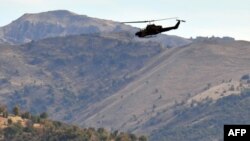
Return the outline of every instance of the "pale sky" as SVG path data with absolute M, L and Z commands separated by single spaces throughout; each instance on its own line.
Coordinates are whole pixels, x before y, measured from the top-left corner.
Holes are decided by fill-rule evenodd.
M 0 26 L 3 26 L 18 18 L 25 13 L 33 13 L 63 9 L 71 11 L 78 14 L 104 19 L 108 19 L 116 21 L 122 21 L 145 20 L 158 19 L 172 17 L 177 17 L 188 21 L 180 26 L 178 30 L 167 32 L 167 34 L 189 38 L 199 36 L 216 36 L 220 37 L 225 36 L 230 36 L 240 40 L 246 40 L 250 41 L 250 0 L 170 0 L 99 0 L 0 0 Z M 171 20 L 167 21 L 157 22 L 154 24 L 160 24 L 164 26 L 171 26 L 175 24 L 175 20 Z M 131 24 L 134 26 L 141 27 L 146 26 L 146 24 Z

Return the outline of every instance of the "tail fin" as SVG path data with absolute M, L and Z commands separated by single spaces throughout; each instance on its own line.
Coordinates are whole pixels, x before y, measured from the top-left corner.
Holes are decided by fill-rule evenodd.
M 180 24 L 180 22 L 185 22 L 187 21 L 177 19 L 178 22 L 177 22 L 175 26 L 164 28 L 160 31 L 162 32 L 169 31 L 169 30 L 178 29 L 178 28 Z
M 174 27 L 173 28 L 173 29 L 177 29 L 179 26 L 181 21 L 180 20 L 176 20 L 178 21 Z

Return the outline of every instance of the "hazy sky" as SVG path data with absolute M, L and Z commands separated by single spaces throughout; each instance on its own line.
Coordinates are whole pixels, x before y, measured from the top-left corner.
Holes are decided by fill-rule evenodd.
M 167 34 L 175 35 L 190 38 L 188 37 L 205 36 L 231 36 L 236 38 L 250 41 L 250 0 L 177 0 L 107 0 L 0 0 L 0 26 L 4 26 L 19 17 L 25 13 L 34 13 L 53 10 L 66 9 L 78 14 L 81 14 L 104 19 L 111 19 L 115 21 L 122 21 L 145 20 L 172 17 L 178 17 L 187 20 L 187 22 L 181 25 L 179 30 L 167 32 Z M 161 24 L 164 26 L 170 26 L 175 24 L 174 19 L 169 21 L 157 22 L 154 24 Z M 143 25 L 133 24 L 133 26 L 142 27 L 147 25 Z

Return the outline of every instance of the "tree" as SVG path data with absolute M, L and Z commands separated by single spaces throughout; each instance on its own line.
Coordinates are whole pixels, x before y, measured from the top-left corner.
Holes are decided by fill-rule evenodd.
M 13 114 L 16 116 L 20 115 L 19 114 L 19 107 L 17 106 L 16 105 L 13 109 Z
M 115 138 L 114 139 L 118 136 L 119 131 L 118 133 L 118 130 L 115 130 L 115 131 L 111 133 L 111 138 Z
M 2 106 L 1 104 L 0 109 L 0 114 L 2 114 L 2 117 L 7 118 L 8 116 L 8 112 L 6 106 Z
M 34 123 L 40 123 L 41 121 L 41 120 L 40 116 L 33 116 L 32 114 L 31 119 L 31 121 Z
M 0 106 L 0 113 L 4 113 L 6 111 L 6 107 L 4 106 Z
M 21 117 L 25 119 L 31 119 L 31 114 L 28 112 L 26 112 L 22 114 Z
M 3 116 L 4 118 L 8 118 L 8 111 L 4 111 L 6 112 L 3 112 Z
M 242 76 L 241 79 L 242 80 L 246 80 L 250 79 L 250 76 L 247 74 L 246 74 Z
M 12 124 L 12 125 L 4 129 L 4 137 L 9 138 L 11 138 L 17 136 L 17 135 L 22 133 L 23 132 L 22 127 L 19 123 L 15 123 L 17 124 Z
M 47 119 L 48 118 L 48 114 L 45 112 L 44 112 L 40 114 L 40 118 L 43 119 Z
M 10 119 L 8 119 L 7 123 L 8 121 L 8 125 L 10 125 L 14 122 Z
M 103 141 L 107 141 L 109 137 L 109 133 L 103 128 L 98 128 L 97 132 L 100 140 Z
M 135 134 L 130 134 L 130 137 L 131 141 L 137 141 L 137 138 Z
M 143 135 L 139 137 L 139 141 L 147 141 L 147 137 Z
M 229 91 L 235 91 L 234 85 L 231 85 L 231 88 L 230 86 Z

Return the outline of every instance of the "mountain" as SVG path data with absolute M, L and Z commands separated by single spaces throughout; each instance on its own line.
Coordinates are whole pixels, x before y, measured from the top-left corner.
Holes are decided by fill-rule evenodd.
M 56 11 L 51 11 L 33 14 L 25 14 L 16 20 L 5 26 L 0 28 L 0 43 L 6 42 L 12 44 L 20 44 L 27 43 L 33 40 L 37 40 L 44 39 L 50 37 L 66 36 L 70 35 L 91 34 L 104 34 L 107 36 L 112 36 L 115 38 L 122 36 L 123 38 L 126 34 L 126 37 L 135 40 L 140 40 L 137 38 L 135 38 L 134 33 L 140 29 L 121 23 L 113 21 L 89 17 L 85 15 L 79 15 L 69 11 L 65 10 L 54 10 Z M 147 41 L 151 40 L 159 42 L 162 42 L 163 45 L 169 47 L 180 46 L 191 42 L 186 39 L 180 37 L 172 36 L 161 35 L 160 37 L 152 39 L 143 39 L 140 41 Z
M 34 114 L 47 111 L 52 119 L 87 127 L 104 127 L 110 130 L 128 131 L 134 133 L 151 135 L 151 140 L 160 140 L 171 134 L 168 139 L 173 139 L 178 132 L 192 134 L 186 130 L 181 130 L 183 125 L 199 125 L 190 127 L 190 129 L 203 130 L 202 126 L 224 118 L 218 119 L 218 113 L 222 112 L 225 107 L 217 105 L 231 100 L 230 96 L 239 96 L 245 88 L 248 89 L 250 80 L 247 80 L 250 72 L 250 43 L 246 41 L 237 41 L 230 37 L 218 38 L 214 37 L 210 38 L 198 37 L 197 39 L 189 40 L 180 37 L 164 35 L 160 35 L 154 38 L 142 39 L 135 37 L 134 33 L 137 29 L 120 23 L 92 18 L 75 14 L 71 12 L 59 10 L 35 14 L 26 14 L 10 24 L 0 28 L 0 102 L 11 108 L 16 105 Z M 242 99 L 247 98 L 243 93 L 243 97 L 234 102 L 241 102 L 248 108 L 247 102 Z M 199 133 L 194 133 L 190 140 L 197 135 L 200 139 Z M 211 111 L 218 107 L 219 111 Z M 211 137 L 218 138 L 219 134 Z M 235 109 L 239 111 L 241 105 Z M 205 120 L 199 122 L 199 118 Z M 215 122 L 217 128 L 220 125 Z
M 165 49 L 158 44 L 149 42 L 145 43 L 123 40 L 115 40 L 111 38 L 104 37 L 97 35 L 76 35 L 72 36 L 48 38 L 40 41 L 34 41 L 30 43 L 16 46 L 6 45 L 0 45 L 1 52 L 0 55 L 0 65 L 1 63 L 0 80 L 1 88 L 0 93 L 2 102 L 12 107 L 17 104 L 33 113 L 38 113 L 44 111 L 48 111 L 52 118 L 67 121 L 75 117 L 75 114 L 85 109 L 90 105 L 110 96 L 133 80 L 139 76 L 135 72 L 147 64 L 151 59 L 159 54 Z
M 137 29 L 120 23 L 88 17 L 83 15 L 78 15 L 68 11 L 62 10 L 57 11 L 52 11 L 35 14 L 25 14 L 21 17 L 10 24 L 0 28 L 1 45 L 0 43 L 1 54 L 0 61 L 1 65 L 0 78 L 1 89 L 0 94 L 0 101 L 12 107 L 15 105 L 19 105 L 24 109 L 33 113 L 38 113 L 43 111 L 47 111 L 51 114 L 51 118 L 68 122 L 72 121 L 76 114 L 86 109 L 91 105 L 100 101 L 113 94 L 134 80 L 143 73 L 136 73 L 151 61 L 150 60 L 160 54 L 169 47 L 173 47 L 182 46 L 190 43 L 191 41 L 180 37 L 163 35 L 159 35 L 157 38 L 141 39 L 135 37 L 134 33 Z
M 238 81 L 245 74 L 249 74 L 250 68 L 250 59 L 249 55 L 250 49 L 250 42 L 219 39 L 205 38 L 202 40 L 194 40 L 192 44 L 181 48 L 173 48 L 166 50 L 155 58 L 146 66 L 137 73 L 143 72 L 143 75 L 137 79 L 133 81 L 128 85 L 111 96 L 104 99 L 100 102 L 93 105 L 79 113 L 74 123 L 81 123 L 86 126 L 103 127 L 126 130 L 133 132 L 151 132 L 156 129 L 158 129 L 169 121 L 175 118 L 173 113 L 175 110 L 174 105 L 185 103 L 194 97 L 194 101 L 201 93 L 201 98 L 205 96 L 205 98 L 210 95 L 212 96 L 214 91 L 203 93 L 206 90 L 211 87 L 215 87 L 226 81 Z M 153 124 L 151 123 L 153 119 L 158 119 L 153 121 Z
M 116 22 L 94 18 L 89 17 L 84 15 L 78 15 L 69 11 L 63 10 L 58 10 L 56 11 L 51 11 L 35 14 L 25 14 L 19 18 L 8 25 L 5 26 L 0 29 L 0 37 L 6 41 L 11 43 L 18 44 L 28 42 L 34 40 L 45 39 L 43 38 L 70 35 L 74 35 L 95 33 L 106 32 L 111 32 L 132 31 L 136 28 Z

